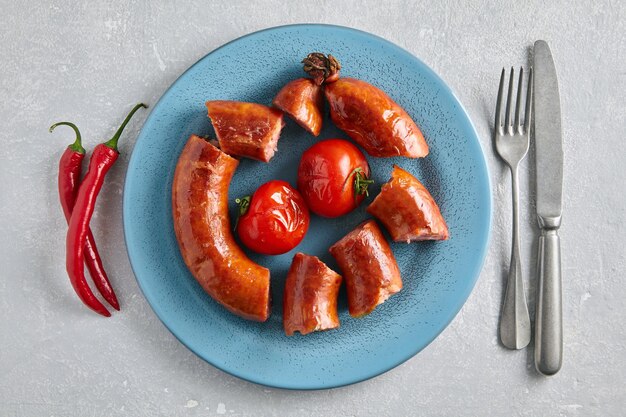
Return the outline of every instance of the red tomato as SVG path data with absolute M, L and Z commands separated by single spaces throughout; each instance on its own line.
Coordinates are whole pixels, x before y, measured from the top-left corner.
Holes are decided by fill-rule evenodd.
M 310 217 L 308 209 L 300 193 L 285 181 L 274 180 L 261 185 L 251 197 L 246 197 L 238 201 L 244 213 L 239 217 L 237 225 L 237 232 L 243 244 L 252 250 L 261 254 L 274 255 L 285 253 L 292 249 L 300 243 L 308 229 Z
M 311 211 L 321 216 L 333 218 L 346 214 L 355 209 L 363 200 L 367 194 L 367 186 L 373 182 L 369 178 L 370 172 L 368 163 L 364 155 L 354 144 L 342 139 L 328 139 L 317 143 L 304 152 L 299 165 L 297 185 Z

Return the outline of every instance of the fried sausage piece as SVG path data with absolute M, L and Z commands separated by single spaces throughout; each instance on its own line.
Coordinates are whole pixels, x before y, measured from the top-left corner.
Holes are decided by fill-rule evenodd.
M 349 312 L 352 317 L 360 317 L 370 313 L 388 298 L 402 289 L 402 282 L 399 269 L 394 256 L 388 243 L 374 220 L 368 220 L 361 224 L 332 246 L 329 251 L 336 260 L 344 276 L 347 290 Z
M 266 321 L 270 313 L 270 274 L 269 270 L 251 261 L 233 239 L 228 211 L 228 192 L 229 184 L 238 164 L 237 160 L 229 156 L 199 136 L 191 135 L 179 158 L 175 172 L 172 189 L 172 209 L 175 232 L 184 261 L 194 277 L 211 297 L 235 314 L 250 320 Z
M 383 186 L 379 194 L 366 210 L 381 221 L 392 237 L 394 241 L 407 241 L 405 242 L 428 240 L 446 240 L 449 236 L 448 227 L 440 212 L 439 208 L 429 192 L 414 176 L 394 164 L 390 180 Z
M 334 271 L 329 268 L 320 260 L 316 257 L 301 253 L 297 253 L 294 257 L 286 279 L 283 300 L 283 321 L 285 333 L 289 336 L 298 331 L 303 335 L 316 331 L 338 328 L 340 324 L 337 311 L 337 299 L 342 277 Z
M 281 130 L 284 125 L 283 115 L 281 111 L 260 104 L 234 101 L 206 101 L 208 113 L 214 128 L 222 151 L 230 155 L 240 156 L 267 162 L 272 158 L 277 148 L 277 144 Z
M 306 130 L 315 136 L 319 135 L 321 131 L 323 117 L 322 113 L 323 105 L 323 98 L 322 87 L 309 78 L 300 78 L 287 83 L 279 92 L 273 100 L 273 105 L 287 114 Z
M 331 119 L 336 125 L 361 146 L 371 155 L 377 157 L 383 157 L 404 156 L 412 158 L 425 157 L 428 153 L 428 147 L 421 131 L 409 115 L 384 92 L 378 88 L 364 81 L 351 78 L 340 78 L 336 81 L 325 84 L 325 95 L 329 103 Z

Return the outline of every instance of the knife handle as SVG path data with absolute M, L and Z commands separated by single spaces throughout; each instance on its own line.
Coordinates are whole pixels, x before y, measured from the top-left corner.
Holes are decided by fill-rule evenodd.
M 535 336 L 535 365 L 538 371 L 545 375 L 554 375 L 560 370 L 562 363 L 563 337 L 562 324 L 562 303 L 561 270 L 560 240 L 556 229 L 542 229 L 542 234 L 539 239 L 538 271 L 539 277 L 538 297 L 536 311 Z

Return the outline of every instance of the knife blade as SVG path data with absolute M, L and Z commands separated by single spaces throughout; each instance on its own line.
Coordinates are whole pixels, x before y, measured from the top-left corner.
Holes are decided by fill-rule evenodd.
M 534 91 L 533 96 L 534 114 L 534 136 L 536 171 L 536 204 L 537 216 L 541 232 L 538 248 L 538 291 L 535 326 L 535 365 L 538 371 L 545 375 L 553 375 L 560 370 L 562 363 L 562 349 L 563 343 L 562 320 L 561 255 L 558 231 L 561 223 L 562 209 L 563 169 L 563 156 L 560 99 L 557 76 L 553 58 L 549 46 L 545 41 L 539 40 L 534 43 Z
M 546 42 L 541 40 L 534 43 L 534 81 L 535 85 L 534 94 L 534 131 L 536 158 L 537 214 L 541 226 L 545 225 L 559 228 L 562 211 L 563 154 L 562 143 L 560 98 L 556 71 L 550 48 Z

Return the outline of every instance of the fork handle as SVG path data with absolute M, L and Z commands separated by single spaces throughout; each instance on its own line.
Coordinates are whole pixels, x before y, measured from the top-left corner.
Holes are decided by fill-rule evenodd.
M 542 229 L 542 234 L 539 239 L 538 271 L 539 275 L 538 300 L 536 309 L 535 338 L 535 365 L 538 371 L 545 375 L 554 375 L 560 370 L 562 363 L 563 334 L 562 329 L 562 303 L 561 270 L 560 240 L 556 229 Z
M 511 167 L 512 183 L 513 205 L 513 237 L 511 258 L 505 296 L 502 308 L 500 323 L 500 338 L 504 346 L 510 349 L 522 349 L 530 343 L 531 333 L 530 318 L 526 301 L 521 267 L 518 229 L 519 231 L 518 174 L 517 167 Z

